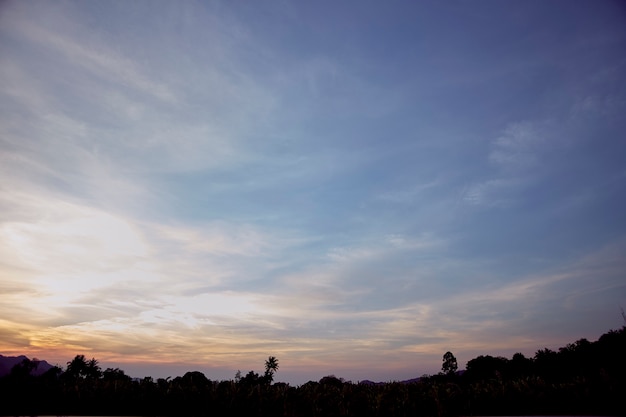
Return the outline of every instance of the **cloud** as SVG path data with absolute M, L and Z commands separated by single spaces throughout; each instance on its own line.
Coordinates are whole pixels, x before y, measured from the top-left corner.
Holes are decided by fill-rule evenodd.
M 376 197 L 384 201 L 388 201 L 394 203 L 404 203 L 406 204 L 414 202 L 417 198 L 423 196 L 423 194 L 434 188 L 442 186 L 443 182 L 440 178 L 435 180 L 415 185 L 406 189 L 397 190 L 384 192 Z
M 442 327 L 457 334 L 457 344 L 466 351 L 506 350 L 519 349 L 538 349 L 542 343 L 554 346 L 567 337 L 573 338 L 586 334 L 600 333 L 612 325 L 595 321 L 589 313 L 598 309 L 610 298 L 617 303 L 626 288 L 619 275 L 625 265 L 618 253 L 624 246 L 624 241 L 616 241 L 595 252 L 557 267 L 521 276 L 512 281 L 467 291 L 444 298 L 431 305 L 434 314 L 445 318 L 446 322 Z M 508 337 L 516 338 L 521 342 L 512 346 Z M 574 316 L 576 325 L 572 326 L 570 320 Z
M 345 366 L 360 366 L 373 358 L 384 359 L 386 369 L 399 369 L 417 357 L 437 361 L 442 352 L 453 347 L 460 360 L 470 359 L 471 352 L 508 354 L 513 339 L 517 350 L 530 354 L 540 341 L 521 330 L 535 326 L 541 314 L 556 314 L 553 309 L 579 315 L 569 307 L 576 296 L 579 308 L 582 294 L 571 288 L 585 288 L 585 293 L 613 291 L 623 288 L 616 273 L 624 268 L 617 255 L 621 250 L 618 244 L 553 273 L 518 278 L 514 283 L 439 292 L 427 289 L 420 301 L 404 300 L 400 295 L 407 290 L 399 276 L 387 281 L 375 270 L 376 284 L 363 275 L 363 271 L 396 262 L 403 257 L 432 252 L 444 243 L 428 235 L 414 237 L 392 234 L 381 237 L 377 244 L 339 247 L 330 250 L 325 258 L 313 260 L 298 273 L 283 273 L 280 279 L 264 281 L 262 292 L 233 291 L 211 284 L 211 267 L 214 261 L 223 262 L 216 270 L 243 267 L 232 278 L 247 273 L 257 278 L 267 266 L 257 261 L 289 252 L 298 241 L 275 239 L 257 229 L 219 223 L 196 228 L 140 224 L 135 230 L 143 244 L 122 253 L 113 248 L 108 265 L 122 264 L 127 251 L 141 257 L 150 254 L 154 279 L 142 280 L 134 269 L 117 282 L 108 277 L 91 282 L 91 287 L 49 289 L 41 294 L 28 293 L 24 284 L 14 290 L 19 304 L 45 305 L 50 326 L 42 327 L 34 320 L 10 337 L 16 342 L 28 341 L 33 352 L 63 349 L 67 358 L 78 352 L 94 352 L 102 361 L 125 360 L 174 362 L 181 361 L 208 361 L 216 366 L 240 365 L 254 367 L 246 358 L 271 351 L 280 357 L 303 366 L 341 360 Z M 124 221 L 101 217 L 85 208 L 72 208 L 87 221 L 102 220 L 104 225 L 116 225 L 97 237 L 106 243 L 109 235 L 129 233 Z M 386 290 L 396 297 L 391 305 L 359 304 L 371 294 L 380 298 Z M 588 273 L 602 271 L 601 265 L 610 271 L 611 280 L 588 280 Z M 18 231 L 27 238 L 35 229 L 11 227 L 2 229 L 2 239 L 7 237 L 6 230 Z M 82 230 L 68 228 L 65 237 L 80 242 Z M 228 288 L 232 279 L 224 275 L 219 281 Z M 9 322 L 4 328 L 17 329 L 17 323 Z M 43 254 L 47 245 L 32 247 Z M 558 343 L 558 336 L 540 343 Z M 34 235 L 45 240 L 45 234 L 40 230 Z M 206 289 L 193 291 L 199 285 L 207 285 Z M 420 280 L 414 275 L 410 279 L 416 283 Z M 452 260 L 437 258 L 444 264 Z M 466 263 L 460 270 L 473 267 Z M 404 274 L 415 274 L 403 268 Z
M 8 80 L 1 91 L 18 104 L 5 125 L 5 139 L 23 153 L 28 145 L 28 159 L 46 169 L 58 178 L 57 172 L 88 172 L 95 176 L 99 168 L 105 178 L 121 174 L 134 176 L 159 173 L 194 172 L 213 169 L 233 170 L 242 164 L 261 159 L 248 138 L 266 126 L 264 121 L 272 112 L 276 96 L 253 71 L 242 71 L 238 63 L 242 59 L 240 42 L 253 42 L 244 36 L 235 37 L 229 42 L 234 48 L 219 48 L 208 58 L 203 49 L 171 48 L 166 55 L 136 42 L 142 37 L 133 37 L 117 47 L 112 47 L 113 33 L 107 38 L 97 31 L 90 31 L 81 24 L 81 11 L 69 6 L 46 7 L 51 13 L 44 19 L 22 7 L 13 5 L 6 8 L 4 31 L 32 53 L 15 55 L 12 60 L 3 59 L 3 71 Z M 223 38 L 228 36 L 209 26 L 203 35 Z M 186 67 L 171 64 L 181 60 L 190 62 Z M 79 182 L 84 176 L 70 179 L 72 183 Z M 210 45 L 220 45 L 213 38 Z M 43 75 L 38 68 L 48 68 Z M 39 60 L 36 67 L 29 61 Z M 222 30 L 225 24 L 216 20 Z M 10 126 L 20 126 L 19 131 Z
M 9 31 L 14 36 L 18 36 L 45 48 L 50 49 L 66 58 L 73 66 L 81 67 L 102 79 L 113 84 L 126 86 L 166 103 L 175 104 L 178 100 L 173 92 L 166 84 L 157 82 L 145 75 L 146 71 L 137 67 L 136 62 L 122 56 L 100 43 L 94 43 L 90 36 L 82 36 L 80 43 L 58 31 L 47 28 L 50 23 L 61 28 L 65 31 L 78 29 L 72 20 L 61 16 L 58 11 L 52 12 L 52 18 L 47 21 L 48 25 L 37 24 L 30 16 L 24 16 L 23 11 L 15 8 L 10 8 L 7 12 L 8 16 L 3 19 L 5 23 L 5 31 Z
M 514 206 L 523 200 L 523 193 L 526 189 L 535 185 L 545 173 L 550 171 L 553 162 L 559 152 L 569 146 L 565 137 L 567 121 L 556 122 L 552 120 L 540 120 L 512 122 L 506 125 L 501 134 L 489 142 L 489 149 L 488 160 L 496 170 L 491 173 L 491 178 L 485 180 L 474 182 L 466 186 L 462 194 L 463 201 L 469 205 L 500 208 Z
M 59 201 L 55 203 L 46 198 L 47 206 L 39 211 L 44 217 L 32 222 L 3 222 L 0 226 L 0 233 L 5 250 L 7 263 L 14 262 L 51 274 L 57 273 L 62 274 L 85 270 L 86 268 L 105 271 L 110 268 L 120 268 L 125 267 L 146 255 L 145 245 L 131 224 L 104 212 Z
M 509 124 L 504 130 L 503 134 L 494 140 L 492 144 L 492 150 L 489 156 L 489 160 L 502 168 L 506 170 L 525 170 L 530 168 L 537 163 L 538 159 L 537 153 L 550 142 L 545 124 L 530 123 L 532 122 L 522 122 Z
M 494 179 L 472 184 L 466 187 L 462 194 L 462 198 L 465 203 L 476 206 L 493 207 L 506 207 L 515 204 L 516 198 L 516 194 L 520 187 L 524 185 L 524 181 L 519 179 Z
M 260 296 L 229 290 L 238 286 L 238 282 L 259 280 L 269 271 L 284 264 L 280 257 L 307 241 L 293 234 L 270 232 L 253 225 L 237 224 L 222 221 L 194 225 L 164 225 L 128 218 L 75 202 L 71 203 L 51 196 L 40 197 L 23 191 L 13 195 L 13 213 L 27 213 L 0 224 L 0 261 L 3 265 L 3 273 L 20 272 L 11 279 L 3 277 L 2 283 L 7 293 L 1 308 L 11 318 L 9 328 L 19 325 L 14 311 L 21 311 L 20 320 L 30 325 L 28 332 L 20 333 L 35 350 L 49 344 L 51 349 L 98 349 L 106 355 L 119 355 L 128 350 L 138 353 L 141 349 L 131 340 L 145 336 L 148 352 L 152 343 L 162 342 L 163 333 L 182 342 L 174 352 L 191 351 L 183 356 L 189 359 L 207 347 L 196 346 L 193 337 L 181 334 L 196 328 L 211 328 L 204 341 L 221 347 L 220 338 L 232 339 L 230 328 L 240 328 L 242 323 L 252 323 L 256 326 L 273 322 L 272 313 L 265 313 L 258 301 Z M 229 351 L 238 341 L 230 341 L 222 348 Z M 145 335 L 140 329 L 147 325 L 152 330 Z

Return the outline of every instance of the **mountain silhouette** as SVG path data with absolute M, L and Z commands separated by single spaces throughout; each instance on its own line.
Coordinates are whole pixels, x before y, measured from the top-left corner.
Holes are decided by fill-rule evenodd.
M 0 355 L 0 377 L 2 377 L 9 374 L 14 366 L 29 358 L 23 355 L 17 356 L 6 356 Z M 53 367 L 53 365 L 50 365 L 46 360 L 30 359 L 37 364 L 36 365 L 31 373 L 33 375 L 37 376 L 41 375 Z

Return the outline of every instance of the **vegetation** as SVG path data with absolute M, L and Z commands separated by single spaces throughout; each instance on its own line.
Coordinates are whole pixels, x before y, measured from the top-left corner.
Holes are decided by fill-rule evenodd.
M 295 387 L 282 383 L 273 383 L 274 375 L 278 370 L 278 358 L 270 356 L 266 362 L 264 376 L 252 371 L 242 377 L 239 371 L 234 380 L 212 381 L 200 372 L 189 372 L 181 377 L 154 380 L 149 377 L 140 380 L 131 378 L 118 368 L 101 369 L 96 359 L 87 360 L 82 354 L 69 361 L 65 370 L 56 367 L 39 376 L 32 376 L 33 361 L 26 359 L 0 380 L 0 391 L 2 395 L 2 415 L 153 415 L 214 416 L 239 415 L 262 416 L 386 416 L 504 415 L 567 414 L 626 415 L 626 407 L 622 397 L 626 389 L 626 326 L 602 335 L 596 343 L 581 339 L 557 350 L 541 349 L 531 359 L 518 352 L 512 358 L 480 356 L 469 361 L 465 371 L 457 371 L 457 360 L 451 352 L 444 353 L 441 373 L 407 383 L 393 382 L 380 384 L 347 382 L 333 375 Z
M 443 359 L 442 372 L 449 375 L 453 374 L 458 371 L 458 366 L 456 358 L 449 350 L 448 352 L 447 352 L 443 355 Z

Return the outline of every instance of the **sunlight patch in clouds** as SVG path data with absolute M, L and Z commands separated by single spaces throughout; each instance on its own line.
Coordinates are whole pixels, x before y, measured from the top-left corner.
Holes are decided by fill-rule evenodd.
M 24 267 L 55 275 L 82 273 L 85 268 L 104 271 L 112 268 L 125 266 L 136 262 L 147 255 L 147 246 L 133 226 L 126 222 L 107 213 L 66 203 L 60 203 L 55 206 L 48 203 L 48 207 L 42 208 L 40 220 L 32 223 L 5 223 L 0 226 L 0 237 L 3 246 Z

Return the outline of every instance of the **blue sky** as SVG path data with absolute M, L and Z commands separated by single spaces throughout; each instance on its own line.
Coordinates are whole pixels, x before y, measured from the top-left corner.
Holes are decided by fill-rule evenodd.
M 283 2 L 71 2 L 8 1 L 0 6 L 0 349 L 3 354 L 27 354 L 63 364 L 77 353 L 100 359 L 104 366 L 120 366 L 132 375 L 169 376 L 200 369 L 211 379 L 233 378 L 236 370 L 261 370 L 268 355 L 278 356 L 281 367 L 276 379 L 298 384 L 330 374 L 350 379 L 399 380 L 439 371 L 443 353 L 451 349 L 462 365 L 479 354 L 532 356 L 539 347 L 557 348 L 582 337 L 592 340 L 623 323 L 619 307 L 626 307 L 626 56 L 626 8 L 619 1 L 439 2 Z

